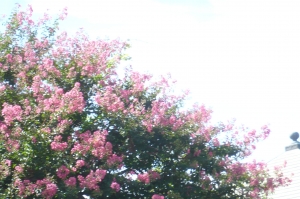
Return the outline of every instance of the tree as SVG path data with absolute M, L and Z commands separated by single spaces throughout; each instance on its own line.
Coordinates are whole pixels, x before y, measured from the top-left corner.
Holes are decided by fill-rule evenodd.
M 256 142 L 267 137 L 270 131 L 265 125 L 260 133 L 238 127 L 232 122 L 213 125 L 210 121 L 211 111 L 204 106 L 196 105 L 188 110 L 182 108 L 186 94 L 178 96 L 172 94 L 171 79 L 163 77 L 158 81 L 154 81 L 150 75 L 137 73 L 128 67 L 122 79 L 116 69 L 119 62 L 126 59 L 125 51 L 129 44 L 116 40 L 107 41 L 101 40 L 91 40 L 80 30 L 75 37 L 68 37 L 66 32 L 58 34 L 58 22 L 66 17 L 66 10 L 54 21 L 46 14 L 38 21 L 32 20 L 32 8 L 29 6 L 26 12 L 16 8 L 5 24 L 5 31 L 0 34 L 0 147 L 0 193 L 2 198 L 81 198 L 85 195 L 94 198 L 150 198 L 154 199 L 173 198 L 262 198 L 279 186 L 287 185 L 290 181 L 277 169 L 274 174 L 268 172 L 266 165 L 260 162 L 242 163 L 243 159 L 251 154 Z

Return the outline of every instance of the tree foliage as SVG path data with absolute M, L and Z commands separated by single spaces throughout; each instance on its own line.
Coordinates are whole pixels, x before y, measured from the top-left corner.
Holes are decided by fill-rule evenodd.
M 128 68 L 122 78 L 116 69 L 120 61 L 126 59 L 124 51 L 129 45 L 117 40 L 106 41 L 102 40 L 90 40 L 81 30 L 73 37 L 69 37 L 66 32 L 58 33 L 58 22 L 66 17 L 66 9 L 54 21 L 46 13 L 42 19 L 36 21 L 32 20 L 32 9 L 29 5 L 27 11 L 21 11 L 18 7 L 4 23 L 5 29 L 0 35 L 0 191 L 1 198 L 81 198 L 85 195 L 94 198 L 147 198 L 158 199 L 169 198 L 179 199 L 202 198 L 262 198 L 279 186 L 287 185 L 290 179 L 283 177 L 279 168 L 272 175 L 263 162 L 241 162 L 244 158 L 249 156 L 254 148 L 256 142 L 267 137 L 270 131 L 267 126 L 262 127 L 261 132 L 238 127 L 232 122 L 213 125 L 210 121 L 211 111 L 204 106 L 196 105 L 188 110 L 181 108 L 186 95 L 177 96 L 172 93 L 172 81 L 164 77 L 155 82 L 149 74 L 141 74 Z

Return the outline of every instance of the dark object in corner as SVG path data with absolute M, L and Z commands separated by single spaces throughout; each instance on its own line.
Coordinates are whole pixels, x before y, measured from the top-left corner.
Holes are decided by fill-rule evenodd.
M 297 140 L 299 137 L 299 133 L 297 132 L 293 132 L 295 133 L 292 133 L 290 137 L 293 141 L 297 141 Z

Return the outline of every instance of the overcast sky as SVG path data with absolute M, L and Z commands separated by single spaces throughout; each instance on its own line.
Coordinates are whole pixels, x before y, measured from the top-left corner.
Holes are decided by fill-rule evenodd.
M 22 0 L 16 1 L 24 5 L 31 4 L 35 14 L 41 14 L 48 9 L 55 14 L 67 5 L 69 11 L 69 15 L 66 21 L 62 23 L 61 29 L 72 33 L 82 26 L 91 37 L 130 40 L 132 47 L 128 52 L 132 58 L 133 69 L 158 75 L 170 72 L 174 79 L 178 80 L 177 89 L 189 89 L 191 93 L 190 102 L 198 102 L 212 108 L 214 112 L 213 116 L 215 121 L 226 121 L 236 117 L 238 123 L 257 128 L 265 124 L 270 124 L 271 130 L 271 137 L 266 141 L 261 143 L 254 154 L 255 158 L 269 160 L 283 152 L 285 146 L 291 142 L 289 135 L 295 131 L 300 131 L 300 80 L 299 76 L 300 66 L 300 0 L 160 0 L 53 0 L 49 1 L 33 0 Z M 0 13 L 9 13 L 14 6 L 13 0 L 2 0 L 0 4 Z

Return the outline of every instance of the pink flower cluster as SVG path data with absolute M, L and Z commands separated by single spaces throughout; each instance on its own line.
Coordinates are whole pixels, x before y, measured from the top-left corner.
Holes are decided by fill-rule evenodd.
M 76 178 L 75 177 L 72 177 L 68 178 L 68 179 L 64 181 L 67 186 L 72 187 L 76 186 Z
M 123 158 L 118 156 L 114 154 L 108 158 L 107 161 L 108 166 L 112 167 L 113 165 L 117 165 L 119 169 L 122 165 L 123 164 L 121 164 L 123 160 Z
M 113 87 L 108 86 L 104 92 L 103 90 L 103 93 L 98 92 L 97 97 L 96 95 L 95 99 L 99 106 L 103 107 L 109 111 L 115 112 L 119 111 L 123 111 L 124 109 L 124 104 L 121 100 L 120 97 L 117 96 L 117 94 L 115 94 L 113 90 L 114 90 Z
M 91 170 L 89 174 L 84 178 L 83 176 L 79 175 L 78 174 L 78 179 L 80 183 L 80 187 L 83 188 L 87 188 L 91 190 L 99 190 L 99 186 L 97 184 L 103 180 L 106 174 L 106 170 L 103 170 L 97 169 L 95 172 Z
M 28 180 L 21 181 L 20 179 L 16 179 L 14 182 L 14 187 L 16 187 L 19 191 L 18 195 L 21 197 L 26 197 L 31 195 L 34 194 L 37 189 L 42 189 L 41 196 L 43 196 L 43 198 L 50 199 L 54 197 L 57 192 L 58 188 L 57 185 L 50 181 L 49 179 L 37 180 L 36 183 L 33 183 Z
M 133 87 L 132 89 L 133 93 L 137 93 L 141 92 L 145 90 L 145 84 L 144 86 L 145 82 L 146 82 L 151 79 L 152 76 L 151 75 L 141 74 L 137 72 L 131 72 L 131 76 L 130 78 L 133 82 Z
M 48 111 L 53 112 L 62 111 L 67 114 L 70 114 L 76 112 L 82 112 L 85 106 L 85 103 L 82 92 L 80 92 L 80 83 L 75 83 L 75 85 L 73 89 L 72 89 L 68 92 L 64 94 L 63 89 L 59 88 L 57 88 L 50 98 L 45 99 L 41 102 L 40 106 L 43 106 L 44 111 Z M 35 89 L 37 93 L 37 91 L 39 89 Z
M 23 172 L 23 168 L 22 167 L 18 165 L 18 166 L 15 167 L 15 169 L 18 173 L 22 173 Z
M 154 181 L 158 179 L 160 179 L 160 177 L 159 173 L 158 173 L 155 171 L 150 170 L 147 172 L 142 174 L 138 174 L 138 175 L 137 179 L 142 182 L 146 184 L 148 184 L 152 181 Z
M 59 135 L 54 137 L 54 141 L 53 142 L 52 141 L 50 145 L 52 150 L 57 151 L 61 151 L 65 150 L 68 146 L 67 142 L 61 142 L 62 137 L 63 136 Z
M 85 103 L 82 92 L 80 92 L 80 83 L 76 82 L 74 88 L 65 94 L 63 100 L 64 98 L 64 104 L 67 108 L 67 112 L 68 114 L 72 113 L 77 112 L 81 113 L 83 110 L 85 106 Z
M 65 179 L 70 172 L 70 171 L 66 166 L 62 165 L 58 170 L 57 172 L 57 176 L 62 179 Z
M 180 128 L 184 123 L 180 117 L 179 117 L 174 114 L 170 116 L 168 116 L 167 111 L 172 108 L 173 105 L 174 107 L 174 102 L 170 101 L 167 99 L 162 98 L 152 102 L 151 106 L 152 106 L 150 113 L 151 114 L 146 114 L 145 118 L 146 118 L 142 123 L 147 129 L 148 132 L 152 132 L 152 128 L 155 126 L 170 126 L 174 131 Z
M 45 182 L 47 183 L 44 183 L 45 188 L 42 192 L 41 195 L 47 199 L 50 199 L 55 196 L 56 192 L 57 192 L 58 188 L 56 184 L 49 182 L 51 183 Z M 38 181 L 36 184 L 39 185 Z
M 53 65 L 53 60 L 52 60 L 48 58 L 44 58 L 42 61 L 42 64 L 37 68 L 39 69 L 41 74 L 42 74 L 42 77 L 47 77 L 48 75 L 48 73 L 52 73 L 55 76 L 60 77 L 61 75 L 60 71 Z M 43 43 L 36 41 L 35 47 L 39 46 L 43 46 L 45 44 Z M 44 43 L 46 44 L 48 43 Z
M 32 183 L 28 180 L 20 181 L 22 180 L 18 179 L 14 181 L 14 186 L 19 190 L 18 194 L 20 197 L 24 197 L 34 194 L 35 191 L 38 186 L 36 184 Z
M 79 168 L 84 166 L 85 164 L 84 160 L 77 160 L 76 163 L 76 167 Z
M 120 190 L 120 185 L 116 182 L 112 182 L 110 187 L 117 192 L 121 191 Z
M 158 195 L 159 194 L 154 194 L 151 199 L 164 199 L 164 196 Z
M 9 160 L 5 160 L 1 162 L 0 165 L 0 180 L 3 179 L 4 179 L 8 176 L 10 175 L 10 171 L 11 161 Z
M 0 94 L 5 91 L 6 87 L 5 85 L 0 85 Z M 0 66 L 1 68 L 1 64 Z
M 199 124 L 206 123 L 211 119 L 211 115 L 212 111 L 208 109 L 203 105 L 199 106 L 200 105 L 195 104 L 193 108 L 193 111 L 190 111 L 187 115 L 187 119 L 194 122 Z
M 80 139 L 76 142 L 71 150 L 71 153 L 77 153 L 83 155 L 87 155 L 85 154 L 90 153 L 95 157 L 99 159 L 106 157 L 108 158 L 107 163 L 109 166 L 119 164 L 121 165 L 122 159 L 123 158 L 115 155 L 112 155 L 112 145 L 110 142 L 106 142 L 107 131 L 105 130 L 103 131 L 96 131 L 92 134 L 89 130 L 83 133 L 77 133 L 78 139 Z
M 2 114 L 3 118 L 4 116 L 4 120 L 7 125 L 10 125 L 13 121 L 14 120 L 22 121 L 22 114 L 23 112 L 20 106 L 18 105 L 9 105 L 8 103 L 4 103 L 3 105 Z
M 8 138 L 5 143 L 5 144 L 7 151 L 11 152 L 19 149 L 20 147 L 20 141 L 13 139 Z

